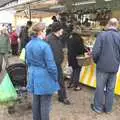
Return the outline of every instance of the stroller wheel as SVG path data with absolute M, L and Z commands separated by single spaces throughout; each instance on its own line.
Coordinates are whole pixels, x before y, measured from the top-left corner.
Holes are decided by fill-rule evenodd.
M 10 114 L 14 114 L 15 113 L 15 109 L 14 106 L 9 106 L 8 109 L 8 113 Z

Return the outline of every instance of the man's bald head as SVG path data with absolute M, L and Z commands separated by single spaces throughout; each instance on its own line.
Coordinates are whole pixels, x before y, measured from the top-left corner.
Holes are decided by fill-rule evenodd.
M 115 18 L 111 18 L 108 23 L 108 27 L 113 27 L 117 28 L 119 24 L 119 21 Z

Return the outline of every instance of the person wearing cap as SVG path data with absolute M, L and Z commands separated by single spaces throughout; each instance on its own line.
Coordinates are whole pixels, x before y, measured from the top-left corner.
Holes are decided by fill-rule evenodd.
M 53 94 L 59 90 L 59 86 L 57 76 L 57 68 L 54 59 L 52 51 L 50 46 L 44 39 L 44 34 L 43 32 L 45 28 L 45 24 L 41 23 L 40 23 L 33 25 L 31 32 L 30 31 L 31 38 L 30 42 L 26 45 L 26 63 L 28 67 L 28 75 L 27 88 L 30 93 L 32 93 L 33 97 L 32 109 L 33 115 L 33 120 L 49 120 L 49 115 L 51 103 L 51 99 Z
M 55 22 L 54 22 L 51 27 L 52 27 L 52 33 L 47 36 L 48 43 L 49 43 L 52 49 L 54 56 L 55 62 L 57 66 L 58 74 L 58 81 L 60 86 L 60 90 L 58 92 L 58 100 L 63 103 L 67 105 L 71 104 L 70 103 L 68 99 L 67 98 L 65 85 L 63 77 L 63 74 L 61 66 L 62 62 L 63 62 L 64 56 L 62 49 L 62 44 L 60 40 L 60 38 L 63 34 L 63 30 L 60 24 L 61 23 Z
M 96 64 L 96 79 L 97 79 L 95 96 L 94 97 L 94 101 L 91 105 L 92 110 L 98 113 L 105 112 L 107 113 L 112 112 L 112 108 L 114 95 L 114 90 L 116 82 L 116 74 L 117 74 L 120 62 L 120 35 L 117 29 L 119 24 L 118 20 L 115 18 L 111 18 L 108 23 L 106 32 L 104 31 L 98 35 L 94 46 L 93 49 L 92 53 L 93 59 Z

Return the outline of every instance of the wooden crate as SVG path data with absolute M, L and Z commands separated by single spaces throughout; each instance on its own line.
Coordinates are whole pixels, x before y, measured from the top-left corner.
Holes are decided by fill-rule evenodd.
M 81 57 L 82 56 L 78 56 L 76 57 L 79 65 L 82 66 L 87 66 L 93 64 L 93 60 L 91 56 Z

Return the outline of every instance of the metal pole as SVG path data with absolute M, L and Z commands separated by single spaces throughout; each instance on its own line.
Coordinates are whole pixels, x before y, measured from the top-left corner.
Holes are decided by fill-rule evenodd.
M 31 11 L 30 4 L 28 4 L 28 8 L 29 14 L 29 19 L 31 22 Z

